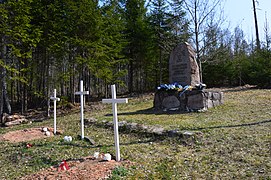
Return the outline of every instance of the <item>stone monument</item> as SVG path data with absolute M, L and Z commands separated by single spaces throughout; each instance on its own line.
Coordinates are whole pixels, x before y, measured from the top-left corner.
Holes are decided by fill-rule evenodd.
M 200 83 L 199 67 L 198 66 L 196 59 L 196 54 L 193 48 L 190 44 L 186 43 L 182 43 L 175 47 L 174 49 L 170 55 L 169 66 L 169 82 L 170 84 L 177 83 L 182 85 L 183 86 L 188 85 L 195 86 L 195 85 Z
M 181 43 L 173 50 L 170 56 L 169 63 L 169 83 L 171 84 L 163 87 L 170 87 L 168 88 L 161 88 L 155 93 L 154 102 L 154 108 L 157 109 L 170 110 L 191 111 L 206 110 L 213 107 L 223 104 L 223 93 L 204 89 L 206 85 L 202 84 L 200 80 L 199 69 L 196 59 L 196 54 L 191 45 L 187 43 Z

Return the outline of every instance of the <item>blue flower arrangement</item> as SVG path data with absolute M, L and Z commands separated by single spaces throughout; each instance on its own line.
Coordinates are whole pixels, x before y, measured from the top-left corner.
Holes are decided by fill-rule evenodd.
M 169 90 L 177 91 L 181 91 L 192 90 L 193 87 L 189 85 L 184 86 L 184 87 L 181 85 L 177 83 L 173 83 L 175 84 L 162 84 L 158 87 L 157 88 L 158 90 L 165 91 L 171 91 Z
M 183 86 L 177 83 L 173 83 L 175 84 L 163 84 L 158 87 L 157 88 L 158 91 L 164 91 L 175 92 L 177 91 L 179 96 L 181 97 L 187 90 L 191 91 L 193 88 L 191 85 L 187 85 L 183 87 Z M 206 88 L 206 85 L 201 83 L 195 85 L 194 89 L 200 90 L 201 91 Z

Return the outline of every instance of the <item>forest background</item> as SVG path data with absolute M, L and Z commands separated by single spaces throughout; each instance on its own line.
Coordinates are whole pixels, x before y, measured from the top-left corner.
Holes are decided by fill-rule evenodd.
M 243 30 L 238 26 L 233 29 L 225 28 L 222 1 L 218 0 L 173 0 L 169 1 L 163 0 L 148 1 L 144 0 L 110 0 L 106 1 L 84 0 L 45 0 L 0 0 L 0 115 L 4 112 L 11 113 L 16 110 L 24 113 L 30 108 L 42 108 L 49 107 L 50 101 L 48 97 L 52 96 L 53 89 L 57 89 L 58 96 L 62 99 L 62 103 L 76 101 L 74 93 L 78 90 L 80 80 L 84 80 L 85 88 L 90 94 L 87 99 L 108 96 L 109 85 L 114 83 L 118 84 L 118 93 L 136 93 L 153 92 L 161 83 L 168 83 L 168 62 L 171 51 L 178 43 L 189 42 L 195 49 L 203 83 L 209 87 L 236 86 L 247 84 L 252 84 L 261 87 L 271 87 L 271 39 L 267 19 L 261 41 L 257 38 L 249 40 L 245 37 Z M 251 14 L 256 9 L 253 6 Z

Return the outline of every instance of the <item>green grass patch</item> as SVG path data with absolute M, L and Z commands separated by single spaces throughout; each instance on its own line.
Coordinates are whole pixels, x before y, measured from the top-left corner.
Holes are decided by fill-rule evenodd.
M 198 142 L 188 146 L 173 138 L 169 138 L 158 139 L 142 134 L 120 132 L 120 139 L 121 157 L 137 163 L 131 168 L 127 168 L 122 167 L 116 168 L 113 172 L 112 178 L 119 179 L 270 179 L 271 159 L 271 90 L 245 90 L 243 91 L 229 91 L 224 93 L 225 101 L 223 105 L 200 113 L 168 114 L 155 114 L 152 109 L 153 103 L 153 96 L 143 96 L 139 98 L 130 98 L 128 104 L 122 104 L 118 105 L 119 121 L 123 121 L 134 122 L 147 125 L 160 125 L 167 129 L 174 129 L 188 131 L 203 132 L 203 138 Z M 1 167 L 0 179 L 14 179 L 60 163 L 64 159 L 74 159 L 91 155 L 95 152 L 108 152 L 114 154 L 114 134 L 112 129 L 88 125 L 85 128 L 85 135 L 91 137 L 97 142 L 95 146 L 76 138 L 80 133 L 80 115 L 76 113 L 57 118 L 57 127 L 65 131 L 63 135 L 57 136 L 52 138 L 36 140 L 29 142 L 35 145 L 27 150 L 24 143 L 16 143 L 0 142 L 0 169 Z M 112 121 L 111 105 L 105 105 L 103 109 L 98 111 L 93 110 L 85 112 L 85 118 L 95 118 L 100 121 L 105 120 Z M 26 124 L 9 128 L 0 128 L 1 134 L 11 131 L 33 127 L 52 126 L 54 121 L 51 119 L 40 123 Z M 66 135 L 72 136 L 74 140 L 70 143 L 64 143 L 62 138 Z

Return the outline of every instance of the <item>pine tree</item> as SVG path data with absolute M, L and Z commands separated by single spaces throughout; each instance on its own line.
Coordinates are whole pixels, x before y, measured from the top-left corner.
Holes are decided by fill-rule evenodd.
M 147 36 L 147 27 L 146 14 L 147 10 L 144 6 L 145 4 L 145 0 L 127 0 L 125 6 L 126 32 L 125 30 L 126 37 L 128 44 L 126 48 L 126 54 L 129 60 L 128 71 L 129 77 L 128 84 L 129 92 L 137 91 L 141 91 L 144 85 L 143 78 L 144 73 L 142 70 L 143 64 L 147 56 L 146 52 L 147 52 L 146 42 Z
M 1 15 L 3 18 L 1 22 L 1 27 L 2 31 L 1 38 L 2 42 L 1 43 L 2 50 L 1 54 L 2 76 L 1 80 L 2 82 L 2 87 L 4 98 L 6 101 L 7 106 L 9 106 L 9 101 L 7 89 L 9 84 L 17 82 L 17 88 L 21 88 L 21 91 L 17 92 L 20 96 L 16 98 L 21 100 L 22 108 L 23 112 L 27 107 L 28 91 L 29 73 L 28 64 L 31 59 L 33 50 L 36 46 L 39 41 L 40 33 L 39 29 L 36 29 L 31 23 L 32 16 L 31 15 L 31 0 L 21 1 L 10 0 L 1 4 Z M 11 87 L 10 94 L 12 94 L 14 89 L 12 85 Z M 7 84 L 7 79 L 11 79 L 11 82 Z M 11 108 L 9 107 L 9 113 L 11 112 Z

